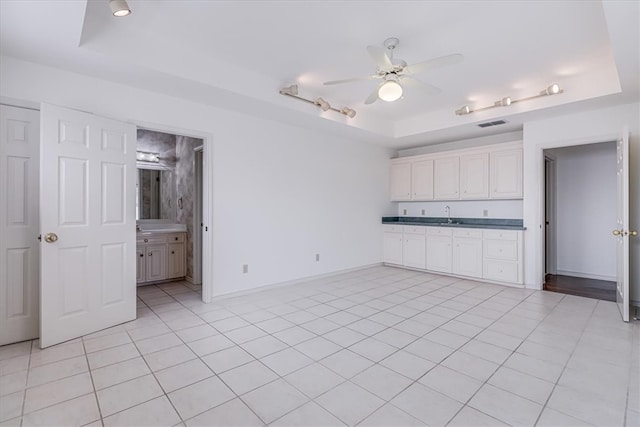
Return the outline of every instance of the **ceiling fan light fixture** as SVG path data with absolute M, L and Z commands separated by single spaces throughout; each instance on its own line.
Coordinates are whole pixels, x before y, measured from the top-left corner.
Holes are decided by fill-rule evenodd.
M 127 4 L 126 0 L 109 0 L 109 5 L 111 9 L 113 16 L 118 17 L 122 17 L 127 16 L 131 14 L 131 10 Z
M 471 108 L 467 105 L 465 105 L 463 106 L 457 110 L 455 112 L 456 115 L 464 115 L 469 114 L 472 112 Z
M 397 81 L 397 76 L 396 79 L 389 79 L 379 87 L 378 92 L 378 97 L 382 100 L 388 102 L 393 102 L 397 100 L 401 97 L 403 93 L 403 88 Z

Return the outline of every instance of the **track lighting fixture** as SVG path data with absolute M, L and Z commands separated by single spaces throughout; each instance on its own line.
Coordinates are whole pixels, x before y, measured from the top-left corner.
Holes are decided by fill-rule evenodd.
M 348 107 L 344 107 L 340 110 L 335 108 L 330 105 L 327 101 L 320 97 L 315 100 L 306 99 L 298 95 L 298 86 L 294 84 L 283 88 L 279 90 L 279 94 L 287 96 L 318 106 L 323 112 L 330 110 L 337 112 L 351 118 L 355 117 L 356 111 Z
M 537 98 L 559 94 L 564 92 L 563 91 L 558 84 L 554 83 L 542 91 L 537 95 L 532 96 L 519 99 L 513 99 L 510 97 L 506 97 L 494 102 L 494 104 L 489 106 L 473 109 L 471 109 L 467 104 L 454 111 L 456 115 L 464 115 L 493 108 L 500 107 L 504 107 L 512 105 L 512 104 Z
M 111 9 L 113 16 L 120 17 L 127 16 L 131 14 L 131 10 L 127 4 L 126 0 L 109 0 L 109 5 Z
M 331 107 L 329 103 L 327 102 L 322 98 L 316 98 L 318 99 L 314 102 L 321 108 L 322 111 L 326 111 L 330 109 Z

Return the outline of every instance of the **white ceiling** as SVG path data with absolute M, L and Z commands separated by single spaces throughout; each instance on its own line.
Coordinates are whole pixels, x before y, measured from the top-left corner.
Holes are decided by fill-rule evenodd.
M 341 134 L 399 148 L 517 130 L 524 121 L 558 113 L 639 100 L 639 9 L 637 1 L 511 1 L 278 1 L 128 0 L 133 13 L 124 19 L 111 17 L 107 0 L 75 1 L 29 1 L 1 0 L 0 5 L 0 52 L 5 55 L 50 65 L 209 104 Z M 417 87 L 405 86 L 405 97 L 394 103 L 363 104 L 377 82 L 368 81 L 336 86 L 322 86 L 323 81 L 374 74 L 376 66 L 366 52 L 366 45 L 382 45 L 383 40 L 392 36 L 401 39 L 394 55 L 410 64 L 457 52 L 465 56 L 463 63 L 425 72 L 416 77 L 442 89 L 440 95 L 426 95 Z M 478 109 L 506 96 L 518 98 L 534 95 L 555 81 L 561 85 L 565 93 L 464 116 L 456 116 L 453 111 L 466 103 Z M 310 99 L 321 96 L 338 109 L 346 105 L 358 111 L 354 120 L 329 111 L 322 113 L 319 109 L 278 94 L 280 87 L 298 83 L 301 95 Z M 509 124 L 480 130 L 475 124 L 500 118 Z

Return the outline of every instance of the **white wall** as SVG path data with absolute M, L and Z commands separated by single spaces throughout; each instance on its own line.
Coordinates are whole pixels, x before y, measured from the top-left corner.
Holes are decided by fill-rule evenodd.
M 616 281 L 616 239 L 612 238 L 611 230 L 615 228 L 617 199 L 616 160 L 616 142 L 607 143 L 583 145 L 550 150 L 555 159 L 556 169 L 556 186 L 557 274 Z
M 210 187 L 213 200 L 213 220 L 212 224 L 213 256 L 205 264 L 212 263 L 214 296 L 257 287 L 381 262 L 382 257 L 380 216 L 395 214 L 395 209 L 388 201 L 388 161 L 392 152 L 373 145 L 286 125 L 56 69 L 3 57 L 0 62 L 0 96 L 30 102 L 47 102 L 155 128 L 192 136 L 211 137 L 213 153 L 212 176 Z M 242 264 L 249 264 L 249 274 L 242 274 Z M 321 253 L 321 262 L 315 262 L 315 253 Z
M 523 144 L 524 148 L 524 202 L 523 206 L 525 231 L 525 283 L 527 287 L 540 288 L 543 278 L 543 238 L 542 229 L 544 200 L 543 195 L 542 177 L 544 172 L 543 149 L 574 145 L 603 142 L 617 139 L 624 127 L 628 127 L 630 134 L 630 229 L 640 230 L 640 103 L 629 104 L 556 117 L 525 123 Z M 630 238 L 630 265 L 631 299 L 640 305 L 640 248 L 640 238 Z

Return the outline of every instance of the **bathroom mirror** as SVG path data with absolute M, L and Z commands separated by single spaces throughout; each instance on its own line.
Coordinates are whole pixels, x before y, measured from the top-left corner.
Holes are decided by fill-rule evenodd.
M 137 170 L 136 189 L 136 220 L 166 220 L 175 221 L 176 213 L 174 192 L 175 184 L 173 169 L 169 168 L 156 167 L 143 165 L 138 165 Z

